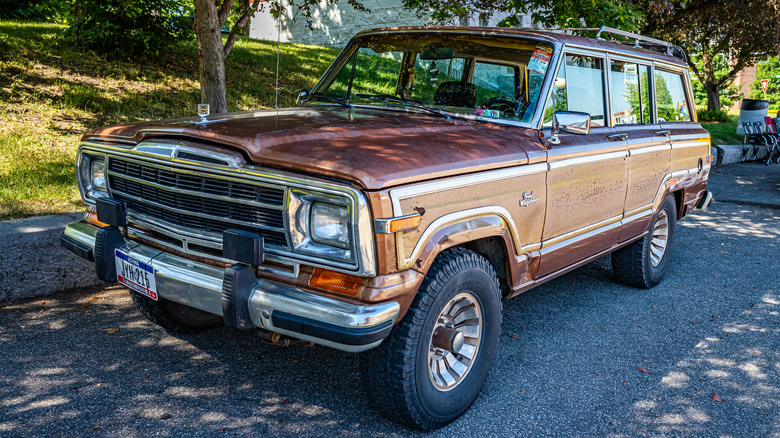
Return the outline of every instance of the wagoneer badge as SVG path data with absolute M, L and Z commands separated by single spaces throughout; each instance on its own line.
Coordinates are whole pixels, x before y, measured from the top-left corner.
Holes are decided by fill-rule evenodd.
M 539 198 L 537 197 L 533 197 L 533 191 L 528 192 L 524 191 L 522 194 L 522 198 L 520 201 L 520 205 L 521 207 L 525 207 L 539 202 Z

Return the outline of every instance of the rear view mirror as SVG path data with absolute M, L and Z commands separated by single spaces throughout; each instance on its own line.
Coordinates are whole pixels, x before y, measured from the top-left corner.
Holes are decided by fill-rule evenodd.
M 300 107 L 301 105 L 305 99 L 309 94 L 308 90 L 303 89 L 301 90 L 297 90 L 296 104 Z
M 551 133 L 551 137 L 548 141 L 550 144 L 555 145 L 560 144 L 560 140 L 558 136 L 559 132 L 581 135 L 587 135 L 589 132 L 591 117 L 590 119 L 590 114 L 582 112 L 564 111 L 559 112 L 555 112 L 553 116 L 553 123 Z
M 454 48 L 443 47 L 435 48 L 430 46 L 423 49 L 420 53 L 420 60 L 433 60 L 452 59 L 454 56 Z

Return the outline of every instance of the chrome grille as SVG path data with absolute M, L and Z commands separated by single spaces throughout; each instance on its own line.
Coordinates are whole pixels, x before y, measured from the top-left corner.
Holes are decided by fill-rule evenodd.
M 284 222 L 284 205 L 285 189 L 225 178 L 197 174 L 170 166 L 157 166 L 153 164 L 109 156 L 107 177 L 112 196 L 126 203 L 129 211 L 191 229 L 220 234 L 226 229 L 231 228 L 256 232 L 264 236 L 266 244 L 288 248 Z

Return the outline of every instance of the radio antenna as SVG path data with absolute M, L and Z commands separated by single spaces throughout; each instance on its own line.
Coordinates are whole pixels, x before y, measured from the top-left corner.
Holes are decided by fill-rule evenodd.
M 274 108 L 278 110 L 278 103 L 279 81 L 279 75 L 280 57 L 281 35 L 281 23 L 279 18 L 277 15 L 276 19 L 277 23 L 277 36 L 278 34 L 277 42 L 277 60 L 276 67 L 275 90 L 275 104 Z

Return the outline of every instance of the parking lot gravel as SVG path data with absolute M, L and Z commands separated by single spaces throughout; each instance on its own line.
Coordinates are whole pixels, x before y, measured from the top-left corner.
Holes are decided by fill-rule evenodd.
M 706 211 L 697 211 L 680 222 L 672 262 L 663 282 L 649 291 L 614 283 L 608 256 L 504 303 L 503 331 L 492 372 L 480 396 L 467 413 L 446 428 L 428 434 L 391 423 L 372 409 L 359 387 L 358 356 L 320 347 L 294 346 L 283 348 L 266 345 L 252 331 L 238 332 L 224 328 L 194 336 L 173 335 L 145 320 L 133 306 L 126 289 L 112 285 L 5 303 L 0 309 L 0 436 L 434 436 L 614 437 L 663 436 L 780 437 L 780 202 L 774 203 L 780 190 L 780 167 L 739 164 L 719 169 L 713 175 L 710 189 L 722 198 Z M 742 180 L 743 191 L 730 186 Z

